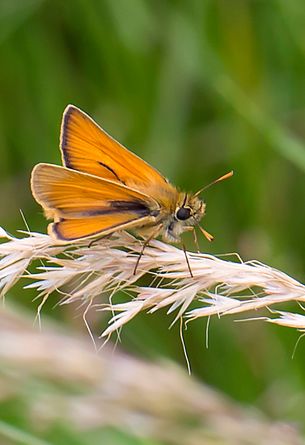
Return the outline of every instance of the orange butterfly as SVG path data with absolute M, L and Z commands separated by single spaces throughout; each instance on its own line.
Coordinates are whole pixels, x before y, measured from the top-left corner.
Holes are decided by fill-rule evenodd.
M 65 242 L 106 235 L 124 229 L 133 229 L 139 234 L 146 237 L 146 242 L 161 235 L 165 241 L 178 242 L 182 232 L 194 229 L 199 223 L 205 212 L 205 203 L 198 197 L 203 189 L 194 194 L 180 192 L 172 185 L 156 170 L 116 141 L 97 125 L 89 116 L 73 105 L 68 105 L 64 112 L 61 129 L 60 147 L 62 155 L 63 166 L 59 166 L 42 163 L 35 166 L 32 173 L 31 184 L 33 196 L 43 208 L 47 217 L 55 220 L 48 227 L 48 232 L 52 237 Z M 211 241 L 212 236 L 200 227 L 205 236 Z M 231 172 L 213 182 L 217 182 L 232 175 Z

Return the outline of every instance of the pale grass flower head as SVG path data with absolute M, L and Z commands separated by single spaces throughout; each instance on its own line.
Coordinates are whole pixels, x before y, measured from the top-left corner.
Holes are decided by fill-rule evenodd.
M 110 312 L 111 316 L 108 326 L 101 335 L 106 337 L 116 331 L 142 311 L 152 313 L 162 308 L 167 308 L 167 313 L 172 314 L 171 323 L 175 322 L 182 317 L 188 322 L 197 318 L 241 314 L 256 312 L 256 317 L 279 325 L 292 327 L 301 331 L 305 330 L 305 315 L 280 311 L 278 306 L 290 301 L 301 303 L 305 301 L 305 286 L 282 272 L 256 261 L 242 262 L 236 254 L 230 260 L 207 254 L 190 252 L 186 252 L 193 277 L 190 273 L 184 251 L 176 247 L 157 240 L 151 241 L 144 251 L 135 274 L 135 265 L 142 248 L 142 242 L 126 232 L 115 233 L 111 238 L 105 238 L 90 244 L 89 240 L 67 244 L 59 244 L 47 235 L 31 232 L 23 233 L 21 238 L 14 238 L 0 228 L 0 235 L 4 240 L 0 245 L 0 292 L 3 297 L 20 278 L 31 279 L 24 288 L 35 288 L 43 303 L 53 291 L 60 292 L 61 304 L 77 301 L 84 303 L 85 307 L 93 304 L 101 310 Z M 125 302 L 116 303 L 115 295 L 119 291 L 125 292 L 126 298 Z M 140 279 L 145 273 L 151 276 L 150 284 L 140 285 Z M 28 267 L 35 260 L 36 273 L 28 273 Z M 258 311 L 268 308 L 270 314 L 269 318 L 263 312 L 257 316 Z

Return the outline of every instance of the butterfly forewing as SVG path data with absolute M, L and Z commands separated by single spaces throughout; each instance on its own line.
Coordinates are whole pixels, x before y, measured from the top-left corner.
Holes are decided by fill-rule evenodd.
M 86 114 L 73 105 L 69 105 L 64 112 L 61 131 L 61 148 L 64 165 L 69 168 L 88 173 L 107 179 L 120 182 L 128 186 L 134 186 L 139 183 L 141 187 L 154 185 L 162 186 L 166 186 L 168 181 L 156 170 L 136 155 L 128 150 L 116 141 L 103 130 Z

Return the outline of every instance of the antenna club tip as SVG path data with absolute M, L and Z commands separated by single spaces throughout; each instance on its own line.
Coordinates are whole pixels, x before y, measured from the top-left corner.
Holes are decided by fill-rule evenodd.
M 231 171 L 220 177 L 213 181 L 209 184 L 206 186 L 202 188 L 194 194 L 194 198 L 195 197 L 199 196 L 202 192 L 210 187 L 215 184 L 222 181 L 227 179 L 233 176 L 233 170 L 231 170 Z
M 234 172 L 232 169 L 231 171 L 230 171 L 216 180 L 218 182 L 222 181 L 223 180 L 228 179 L 233 176 Z

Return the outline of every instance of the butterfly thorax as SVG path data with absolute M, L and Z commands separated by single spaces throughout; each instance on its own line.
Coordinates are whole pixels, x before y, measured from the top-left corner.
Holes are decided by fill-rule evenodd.
M 160 206 L 158 211 L 153 210 L 151 214 L 155 216 L 155 220 L 151 227 L 144 226 L 138 232 L 146 237 L 148 237 L 153 234 L 156 226 L 159 227 L 159 232 L 156 236 L 161 235 L 164 241 L 171 242 L 180 242 L 180 236 L 183 232 L 193 230 L 194 226 L 198 225 L 201 219 L 204 215 L 206 206 L 204 202 L 196 196 L 182 192 L 177 191 L 177 189 L 172 186 L 172 193 L 163 195 L 163 200 L 158 199 L 159 206 Z M 167 189 L 168 192 L 171 189 Z

